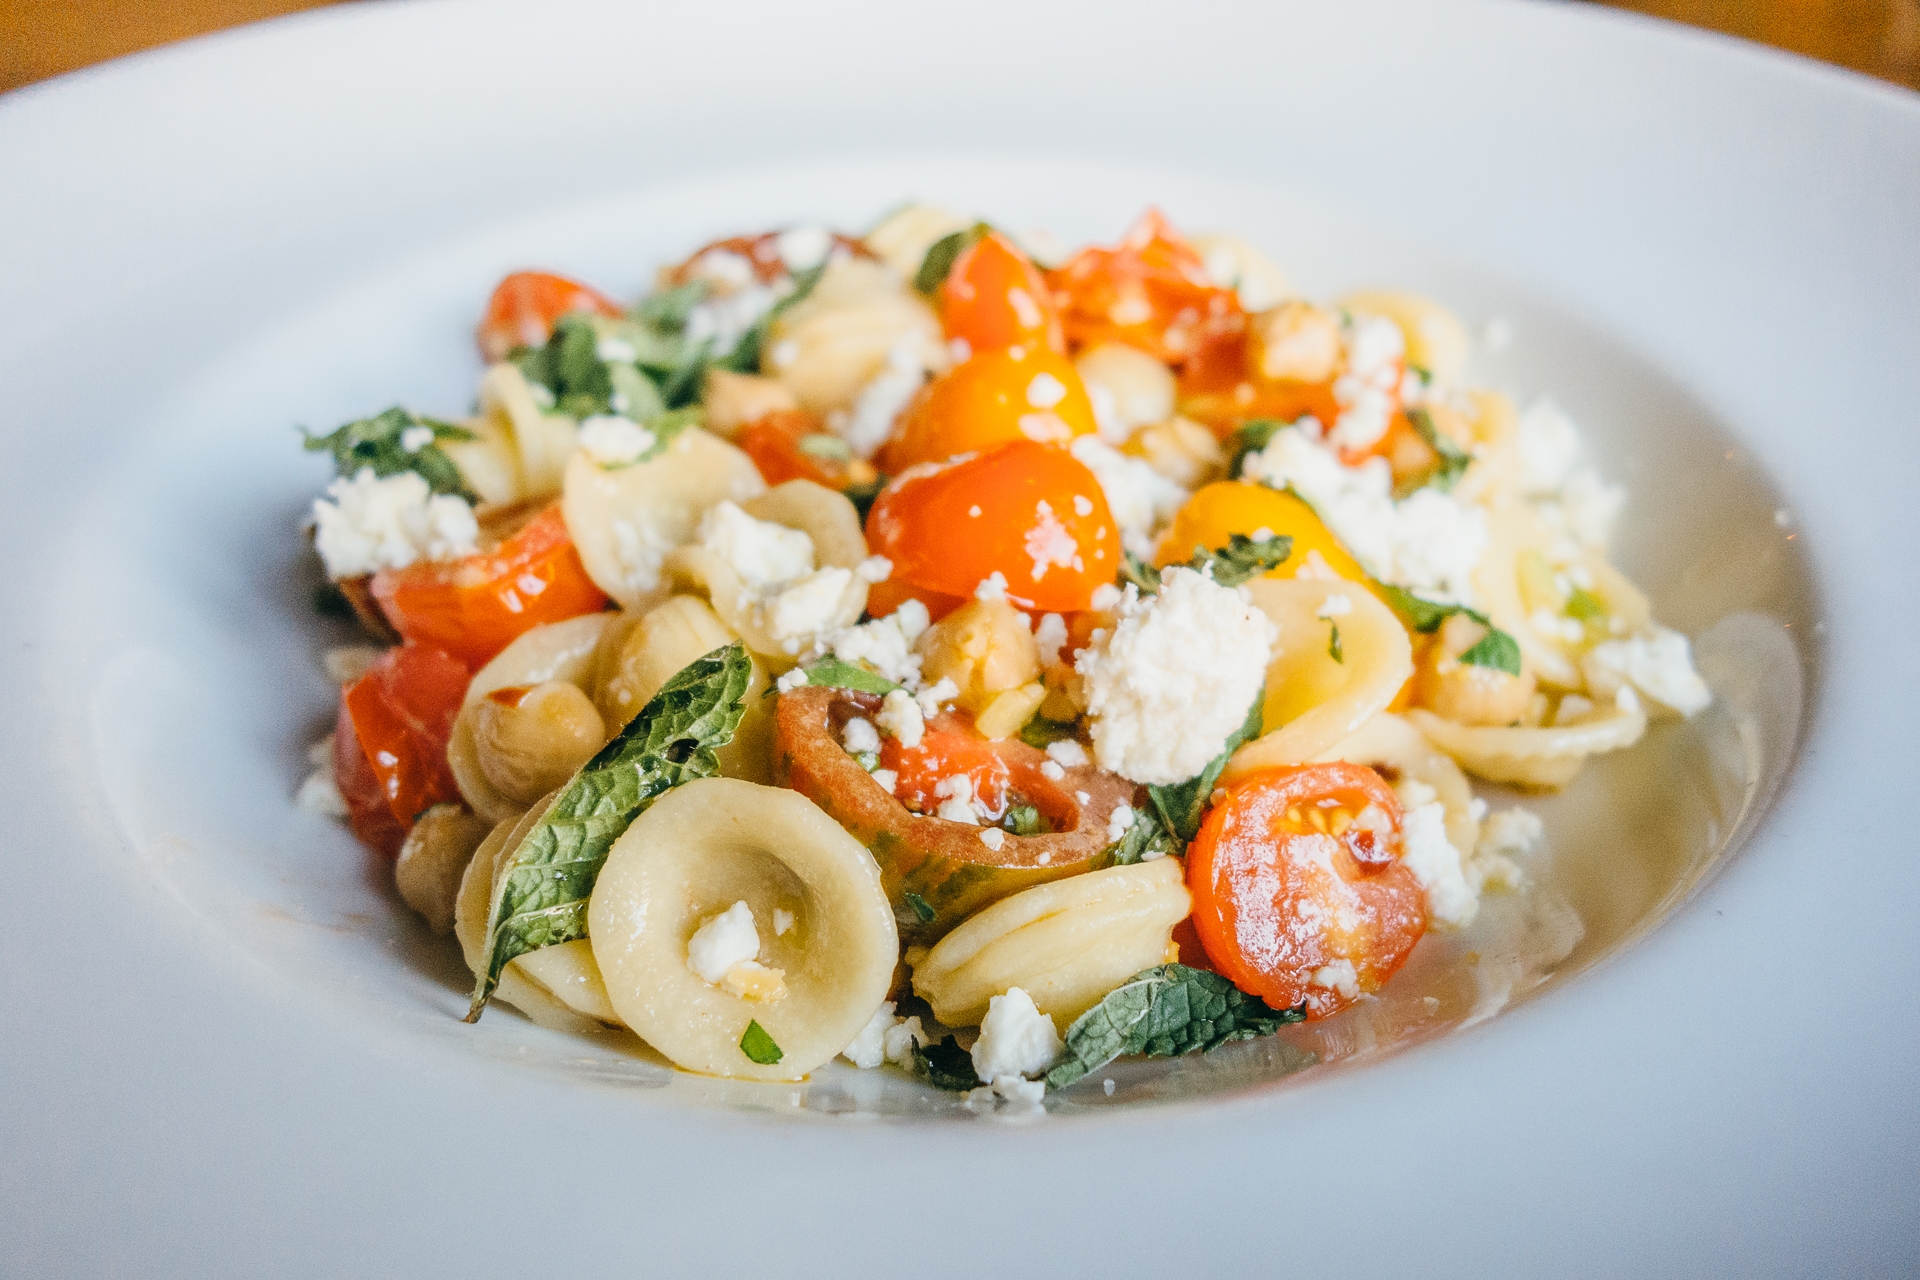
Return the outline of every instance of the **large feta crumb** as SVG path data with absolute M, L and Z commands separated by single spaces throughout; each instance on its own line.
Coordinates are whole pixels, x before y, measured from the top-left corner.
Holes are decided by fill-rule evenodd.
M 951 775 L 940 780 L 934 788 L 934 794 L 940 801 L 935 811 L 935 816 L 945 820 L 978 825 L 982 816 L 975 802 L 973 783 L 971 777 L 963 773 Z
M 1225 588 L 1199 572 L 1177 567 L 1166 571 L 1159 594 L 1143 599 L 1129 586 L 1116 626 L 1079 654 L 1075 664 L 1091 718 L 1094 755 L 1102 767 L 1136 782 L 1164 785 L 1182 782 L 1200 773 L 1243 722 L 1265 679 L 1273 626 L 1241 587 Z
M 1048 613 L 1041 617 L 1034 633 L 1039 659 L 1043 669 L 1059 663 L 1061 650 L 1070 638 L 1062 614 Z
M 996 827 L 988 827 L 981 830 L 980 835 L 981 842 L 989 849 L 998 852 L 1003 846 L 1007 837 L 1005 832 Z
M 814 546 L 807 533 L 772 522 L 756 519 L 731 500 L 723 500 L 709 509 L 701 519 L 696 535 L 698 543 L 728 563 L 746 586 L 757 591 L 782 586 L 809 574 L 814 568 Z
M 1120 803 L 1112 810 L 1107 821 L 1106 832 L 1109 842 L 1117 842 L 1123 839 L 1133 823 L 1134 811 L 1128 804 Z
M 1357 998 L 1360 993 L 1357 971 L 1351 960 L 1341 959 L 1316 969 L 1310 977 L 1310 985 L 1332 990 L 1349 999 Z
M 981 580 L 976 586 L 974 596 L 976 600 L 988 603 L 1004 601 L 1007 595 L 1007 580 L 1001 571 L 995 570 L 986 578 Z
M 871 585 L 887 581 L 891 576 L 893 565 L 891 560 L 884 556 L 872 555 L 862 560 L 855 568 L 854 573 L 857 578 Z
M 805 271 L 820 264 L 827 256 L 833 244 L 831 233 L 822 226 L 798 226 L 782 232 L 776 238 L 775 247 L 782 262 L 789 272 Z
M 607 468 L 626 466 L 636 461 L 655 445 L 656 439 L 654 433 L 625 417 L 616 415 L 593 415 L 580 422 L 576 443 L 597 465 Z
M 1042 499 L 1036 502 L 1034 522 L 1024 536 L 1023 547 L 1031 563 L 1031 580 L 1041 582 L 1051 567 L 1071 568 L 1080 554 L 1076 540 L 1060 521 L 1047 500 Z
M 434 428 L 424 425 L 418 425 L 404 428 L 400 434 L 399 443 L 403 451 L 409 454 L 416 453 L 434 442 L 435 436 Z
M 873 723 L 863 718 L 855 717 L 847 721 L 842 733 L 842 741 L 845 748 L 849 753 L 858 754 L 879 752 L 881 744 L 880 736 Z
M 886 792 L 891 795 L 895 793 L 898 780 L 898 776 L 896 771 L 885 769 L 876 769 L 871 775 L 874 781 Z
M 335 479 L 327 488 L 328 498 L 314 501 L 315 543 L 330 576 L 337 580 L 391 568 L 404 568 L 418 560 L 451 560 L 475 553 L 479 530 L 470 505 L 458 496 L 433 494 L 425 479 L 411 470 L 380 478 L 365 466 L 352 477 Z
M 1340 448 L 1358 450 L 1370 448 L 1386 434 L 1397 406 L 1395 397 L 1401 378 L 1400 359 L 1405 353 L 1404 337 L 1397 323 L 1380 316 L 1355 315 L 1346 327 L 1347 370 L 1334 381 L 1332 392 L 1341 410 L 1329 433 L 1329 440 Z
M 885 678 L 906 686 L 917 686 L 921 677 L 922 656 L 914 652 L 913 643 L 930 625 L 929 612 L 921 601 L 910 599 L 884 617 L 837 632 L 827 642 L 835 657 L 850 663 L 865 663 Z
M 861 1069 L 877 1068 L 886 1060 L 886 1034 L 895 1025 L 894 1002 L 888 1001 L 882 1004 L 853 1040 L 841 1051 L 841 1055 Z
M 1089 757 L 1084 747 L 1077 741 L 1070 739 L 1062 739 L 1048 744 L 1045 750 L 1050 760 L 1064 767 L 1071 768 L 1082 767 L 1089 763 Z
M 857 456 L 869 459 L 890 435 L 897 420 L 918 393 L 926 380 L 927 372 L 920 343 L 903 339 L 890 347 L 886 364 L 859 393 L 849 413 L 835 418 L 832 424 L 840 437 Z
M 1445 825 L 1445 808 L 1440 802 L 1430 800 L 1405 811 L 1403 823 L 1403 851 L 1401 860 L 1426 893 L 1429 915 L 1439 923 L 1462 926 L 1471 922 L 1478 910 L 1477 896 L 1464 873 L 1461 855 L 1448 840 Z
M 932 1043 L 931 1037 L 923 1028 L 921 1020 L 917 1015 L 895 1021 L 884 1033 L 884 1053 L 888 1062 L 905 1067 L 912 1066 L 914 1049 L 924 1049 Z
M 1152 558 L 1154 532 L 1176 512 L 1189 496 L 1188 491 L 1154 469 L 1146 460 L 1126 455 L 1093 435 L 1084 435 L 1074 440 L 1069 453 L 1095 474 L 1126 549 L 1144 558 Z
M 1469 862 L 1468 879 L 1483 888 L 1518 888 L 1526 879 L 1516 858 L 1532 853 L 1544 841 L 1544 826 L 1536 814 L 1517 806 L 1491 814 L 1487 819 Z
M 1583 659 L 1582 668 L 1589 687 L 1599 702 L 1617 698 L 1621 688 L 1630 686 L 1659 708 L 1690 717 L 1711 703 L 1712 693 L 1693 667 L 1687 636 L 1656 624 L 1647 631 L 1622 640 L 1607 641 L 1595 646 Z
M 705 921 L 688 940 L 687 963 L 690 970 L 710 984 L 719 985 L 735 965 L 756 959 L 760 946 L 752 909 L 742 900 Z
M 1530 404 L 1519 416 L 1516 427 L 1516 446 L 1519 463 L 1519 479 L 1522 492 L 1531 495 L 1545 495 L 1558 492 L 1582 452 L 1580 434 L 1574 423 L 1551 398 L 1541 397 Z
M 939 714 L 943 707 L 958 697 L 959 691 L 951 677 L 943 677 L 934 684 L 915 695 L 915 700 L 924 718 L 929 719 Z
M 924 735 L 924 721 L 919 707 L 912 695 L 901 689 L 894 689 L 885 696 L 880 710 L 875 717 L 875 722 L 881 731 L 895 738 L 906 748 L 918 747 Z
M 987 1085 L 1005 1077 L 1024 1077 L 1046 1071 L 1065 1047 L 1051 1019 L 1039 1011 L 1028 993 L 1015 985 L 1004 994 L 993 996 L 970 1055 L 976 1073 Z
M 333 735 L 328 735 L 312 745 L 306 753 L 311 772 L 295 794 L 296 806 L 306 811 L 333 818 L 341 818 L 347 816 L 347 807 L 336 781 L 333 765 L 335 741 Z

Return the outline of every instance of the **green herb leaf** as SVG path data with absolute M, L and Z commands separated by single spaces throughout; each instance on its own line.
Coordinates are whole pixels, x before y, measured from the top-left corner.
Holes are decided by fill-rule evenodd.
M 1330 632 L 1328 648 L 1329 656 L 1338 663 L 1344 663 L 1344 651 L 1340 632 L 1337 622 L 1330 620 Z
M 1030 805 L 1010 805 L 1001 823 L 1002 827 L 1015 835 L 1028 836 L 1045 833 L 1050 830 L 1050 826 L 1037 808 Z
M 1151 807 L 1135 809 L 1133 820 L 1121 840 L 1108 847 L 1106 854 L 1112 865 L 1130 865 L 1143 861 L 1148 853 L 1156 851 L 1162 854 L 1178 854 L 1180 850 L 1168 834 L 1161 820 Z
M 372 417 L 351 422 L 324 436 L 303 435 L 306 451 L 331 453 L 337 477 L 354 477 L 362 468 L 371 468 L 376 476 L 385 477 L 411 471 L 421 475 L 433 493 L 456 495 L 470 502 L 479 501 L 449 456 L 434 443 L 442 439 L 467 440 L 474 438 L 466 429 L 432 419 L 421 418 L 398 406 Z M 402 436 L 418 427 L 432 431 L 432 441 L 409 452 L 402 443 Z
M 1026 744 L 1043 750 L 1054 742 L 1076 738 L 1077 722 L 1072 720 L 1063 721 L 1053 720 L 1037 714 L 1024 725 L 1017 736 Z
M 732 351 L 713 361 L 714 366 L 742 373 L 758 373 L 761 363 L 763 350 L 775 321 L 788 310 L 806 298 L 822 278 L 828 266 L 828 259 L 815 266 L 792 274 L 792 290 L 779 299 L 738 341 Z
M 1471 455 L 1459 447 L 1450 437 L 1439 431 L 1427 409 L 1421 407 L 1410 410 L 1407 415 L 1410 423 L 1420 437 L 1438 456 L 1438 462 L 1423 480 L 1423 485 L 1429 485 L 1443 492 L 1449 491 L 1472 463 Z
M 922 895 L 914 892 L 906 892 L 904 896 L 904 901 L 921 923 L 932 923 L 935 919 L 937 914 L 935 910 Z
M 1602 601 L 1588 591 L 1578 587 L 1574 587 L 1565 606 L 1565 614 L 1581 621 L 1591 621 L 1605 618 L 1607 614 L 1606 607 Z
M 1229 737 L 1223 750 L 1194 778 L 1179 784 L 1147 787 L 1151 802 L 1166 830 L 1177 843 L 1176 848 L 1181 851 L 1195 836 L 1218 779 L 1230 757 L 1239 746 L 1259 736 L 1262 727 L 1265 693 L 1264 686 L 1251 704 L 1241 726 Z
M 914 278 L 914 288 L 923 295 L 932 296 L 940 290 L 950 273 L 954 263 L 963 252 L 992 229 L 988 223 L 978 222 L 969 227 L 952 233 L 939 239 L 928 249 Z
M 1290 424 L 1274 419 L 1250 419 L 1236 428 L 1232 438 L 1232 450 L 1226 475 L 1231 479 L 1241 479 L 1246 456 L 1265 449 L 1277 432 Z
M 1290 536 L 1273 536 L 1258 542 L 1244 534 L 1231 534 L 1229 546 L 1207 553 L 1197 546 L 1187 566 L 1203 573 L 1210 570 L 1213 581 L 1224 586 L 1237 586 L 1253 578 L 1261 576 L 1282 564 L 1290 555 L 1292 540 Z
M 1157 593 L 1161 585 L 1161 571 L 1129 551 L 1124 551 L 1122 558 L 1122 564 L 1117 581 L 1119 586 L 1134 585 L 1143 596 Z
M 1521 654 L 1518 644 L 1510 634 L 1491 626 L 1482 638 L 1460 655 L 1461 664 L 1499 670 L 1516 677 L 1521 673 Z
M 467 1021 L 477 1021 L 506 964 L 519 955 L 585 937 L 588 898 L 612 844 L 657 797 L 681 783 L 718 774 L 717 750 L 731 741 L 744 712 L 743 701 L 753 666 L 743 646 L 737 641 L 690 663 L 667 682 L 625 729 L 581 767 L 509 857 L 494 888 L 486 948 L 488 962 L 477 980 Z
M 948 1035 L 940 1043 L 928 1045 L 924 1050 L 916 1049 L 914 1055 L 916 1069 L 925 1069 L 931 1083 L 941 1089 L 953 1092 L 967 1092 L 983 1084 L 975 1071 L 969 1052 L 959 1046 L 956 1037 Z
M 1074 1022 L 1065 1036 L 1065 1053 L 1045 1077 L 1050 1088 L 1064 1088 L 1122 1055 L 1171 1057 L 1193 1052 L 1207 1052 L 1229 1042 L 1269 1035 L 1281 1026 L 1305 1020 L 1305 1006 L 1279 1011 L 1240 991 L 1220 975 L 1175 963 L 1145 970 L 1109 994 Z
M 648 328 L 673 334 L 682 333 L 693 307 L 706 298 L 709 292 L 709 284 L 703 280 L 694 280 L 686 284 L 658 291 L 643 299 L 633 310 L 633 317 Z
M 809 685 L 844 689 L 883 696 L 902 686 L 861 666 L 828 655 L 799 668 Z
M 740 1041 L 740 1049 L 746 1057 L 757 1064 L 766 1065 L 776 1064 L 782 1060 L 784 1053 L 774 1040 L 756 1020 L 751 1019 Z

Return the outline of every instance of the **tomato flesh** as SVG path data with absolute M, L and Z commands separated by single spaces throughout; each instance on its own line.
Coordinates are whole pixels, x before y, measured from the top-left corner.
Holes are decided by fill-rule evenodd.
M 1097 425 L 1086 386 L 1071 361 L 1053 349 L 1029 345 L 977 352 L 929 384 L 910 406 L 882 451 L 881 466 L 893 474 L 920 463 L 941 461 L 963 452 L 982 452 L 1022 440 L 1065 445 L 1078 437 L 1096 432 Z
M 795 479 L 805 479 L 836 490 L 871 483 L 878 477 L 871 465 L 851 456 L 837 437 L 827 433 L 816 417 L 800 409 L 773 412 L 738 429 L 732 442 L 750 457 L 770 487 Z
M 384 851 L 392 831 L 372 810 L 364 774 L 371 773 L 377 794 L 402 834 L 432 804 L 459 800 L 460 795 L 447 761 L 447 745 L 471 676 L 467 666 L 451 654 L 428 646 L 408 644 L 386 650 L 359 680 L 343 692 L 342 720 L 361 758 L 341 760 L 344 737 L 336 737 L 336 781 L 348 802 L 356 833 Z
M 381 781 L 358 738 L 350 710 L 343 695 L 336 719 L 333 756 L 333 769 L 336 786 L 346 803 L 349 824 L 355 835 L 366 846 L 389 857 L 397 857 L 407 831 L 407 825 L 395 817 L 386 799 Z
M 913 469 L 896 477 L 877 497 L 867 521 L 868 541 L 874 552 L 893 561 L 893 576 L 906 586 L 962 599 L 974 596 L 979 585 L 1000 573 L 1007 601 L 1022 609 L 1063 612 L 1088 608 L 1095 588 L 1113 582 L 1121 556 L 1119 535 L 1096 477 L 1062 448 L 1022 441 L 979 455 Z
M 1360 765 L 1332 763 L 1262 770 L 1239 780 L 1209 811 L 1187 857 L 1195 931 L 1219 973 L 1278 1009 L 1305 1005 L 1308 1018 L 1325 1017 L 1381 987 L 1406 959 L 1428 925 L 1424 890 L 1399 859 L 1403 815 L 1394 793 L 1374 771 Z M 1352 966 L 1351 984 L 1340 981 L 1346 964 Z
M 1045 277 L 1013 242 L 998 232 L 988 232 L 957 256 L 941 289 L 942 319 L 947 337 L 964 341 L 973 354 L 1021 344 L 1065 351 L 1065 340 Z
M 497 286 L 490 299 L 476 337 L 483 357 L 491 362 L 502 360 L 517 348 L 542 346 L 547 342 L 558 319 L 571 312 L 581 311 L 612 317 L 623 314 L 618 304 L 592 287 L 564 276 L 540 272 L 524 271 L 510 274 Z
M 1088 247 L 1048 276 L 1068 340 L 1076 348 L 1109 341 L 1134 346 L 1169 364 L 1180 364 L 1203 348 L 1210 331 L 1231 324 L 1243 312 L 1234 292 L 1213 283 L 1198 252 L 1155 210 L 1149 210 L 1132 226 L 1116 248 Z
M 538 514 L 496 550 L 449 562 L 419 562 L 399 570 L 382 570 L 374 575 L 370 589 L 388 620 L 404 639 L 445 650 L 477 669 L 519 635 L 533 627 L 605 609 L 608 599 L 587 575 L 556 503 Z
M 957 774 L 969 779 L 974 806 L 988 824 L 1000 822 L 1016 798 L 1036 809 L 1054 831 L 1071 829 L 1076 821 L 1077 803 L 1058 783 L 1039 771 L 1046 758 L 1015 742 L 996 742 L 981 737 L 969 717 L 949 711 L 927 723 L 921 742 L 912 748 L 903 747 L 896 737 L 883 737 L 879 767 L 895 772 L 894 796 L 911 810 L 932 816 L 952 794 L 951 783 L 943 796 L 941 786 Z

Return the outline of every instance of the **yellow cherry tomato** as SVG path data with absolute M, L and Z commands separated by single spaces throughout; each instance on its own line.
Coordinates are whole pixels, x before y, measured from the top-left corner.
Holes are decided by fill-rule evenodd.
M 881 469 L 894 475 L 917 463 L 943 461 L 959 453 L 982 452 L 1020 440 L 1062 445 L 1097 429 L 1085 385 L 1067 356 L 1040 345 L 1015 346 L 976 353 L 930 384 L 910 408 L 881 453 Z
M 1327 571 L 1341 578 L 1368 584 L 1370 578 L 1305 502 L 1292 494 L 1244 481 L 1221 481 L 1200 488 L 1179 511 L 1156 551 L 1155 561 L 1160 567 L 1189 560 L 1196 546 L 1215 551 L 1228 545 L 1232 534 L 1251 536 L 1262 530 L 1293 539 L 1289 558 L 1266 576 L 1284 578 Z

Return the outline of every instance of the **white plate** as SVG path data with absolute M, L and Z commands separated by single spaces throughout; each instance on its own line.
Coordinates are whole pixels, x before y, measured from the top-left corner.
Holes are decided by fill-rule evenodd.
M 125 62 L 0 102 L 0 384 L 8 388 L 0 526 L 15 551 L 1 675 L 9 928 L 0 934 L 0 1266 L 15 1274 L 486 1274 L 542 1264 L 651 1273 L 1188 1272 L 1229 1268 L 1464 1274 L 1887 1274 L 1920 1264 L 1920 1037 L 1913 1031 L 1915 842 L 1899 803 L 1915 761 L 1913 430 L 1920 422 L 1920 109 L 1913 96 L 1753 50 L 1581 9 L 1511 4 L 1217 7 L 1179 20 L 1146 5 L 1082 14 L 989 3 L 925 16 L 876 5 L 528 8 L 473 3 L 345 8 Z M 1497 965 L 1432 1028 L 1353 1022 L 1317 1047 L 1350 1060 L 1280 1081 L 1272 1046 L 1121 1073 L 1117 1098 L 1029 1125 L 875 1120 L 923 1105 L 912 1086 L 838 1070 L 794 1090 L 699 1081 L 499 1014 L 459 1027 L 457 961 L 412 924 L 343 835 L 289 809 L 301 744 L 326 715 L 293 520 L 319 469 L 293 452 L 289 421 L 324 427 L 395 400 L 455 409 L 471 394 L 473 309 L 500 270 L 545 264 L 632 291 L 655 262 L 717 232 L 814 215 L 854 224 L 902 194 L 928 195 L 1075 236 L 1111 236 L 1142 203 L 1265 241 L 1311 290 L 1404 282 L 1519 333 L 1486 377 L 1567 403 L 1635 498 L 1621 553 L 1672 622 L 1699 630 L 1720 710 L 1586 781 L 1552 813 L 1561 872 L 1587 933 L 1536 999 L 1464 1031 L 1543 974 Z M 1762 818 L 1804 709 L 1804 742 L 1780 801 L 1734 858 L 1714 856 Z

